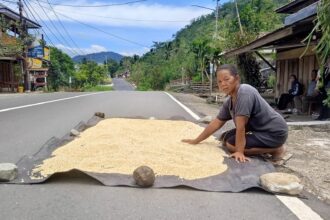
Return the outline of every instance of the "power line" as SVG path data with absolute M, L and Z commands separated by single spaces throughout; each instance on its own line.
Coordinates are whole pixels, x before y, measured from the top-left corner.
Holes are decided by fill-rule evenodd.
M 23 3 L 26 7 L 30 13 L 32 17 L 33 17 L 36 22 L 38 22 L 38 21 L 28 6 L 25 2 L 24 0 L 23 1 Z M 42 27 L 42 30 L 45 36 L 51 44 L 54 48 L 55 46 L 55 45 L 50 38 L 43 29 Z
M 8 0 L 0 0 L 7 3 L 9 3 L 17 5 L 17 2 Z
M 63 40 L 65 45 L 66 43 L 68 46 L 72 46 L 71 45 L 65 38 L 53 22 L 48 15 L 44 9 L 44 7 L 37 1 L 39 6 L 42 10 L 43 12 L 49 20 L 51 24 L 58 33 Z M 70 51 L 77 55 L 79 55 L 75 49 L 71 48 L 70 47 Z
M 63 14 L 59 13 L 60 14 L 63 16 L 76 22 L 91 28 L 99 31 L 103 33 L 116 38 L 136 45 L 149 48 L 149 46 L 144 45 L 140 43 L 127 39 L 114 34 L 110 33 L 98 28 L 88 24 L 82 22 L 72 18 Z
M 29 3 L 24 0 L 23 1 L 23 2 L 28 9 L 32 15 L 35 14 L 36 14 L 39 19 L 37 19 L 35 20 L 41 21 L 46 28 L 54 37 L 59 43 L 62 43 L 62 41 L 58 39 L 56 35 L 54 33 L 48 26 L 40 17 L 33 8 L 32 6 L 30 10 L 30 7 L 28 5 Z M 54 47 L 56 46 L 52 43 Z M 49 36 L 48 38 L 50 39 Z M 51 40 L 50 42 L 52 42 Z
M 132 4 L 146 1 L 148 0 L 136 0 L 138 1 L 134 1 L 122 3 L 111 4 L 95 5 L 76 5 L 64 4 L 52 3 L 52 5 L 55 5 L 69 7 L 105 7 L 118 6 Z M 47 3 L 48 2 L 37 0 L 39 2 Z
M 116 20 L 130 21 L 143 22 L 157 22 L 170 23 L 174 22 L 172 23 L 182 23 L 191 22 L 188 20 L 156 20 L 140 19 L 135 19 L 123 18 L 113 17 L 97 15 L 94 15 L 82 13 L 73 12 L 76 14 L 91 16 L 95 17 L 106 18 Z M 54 10 L 56 10 L 55 8 Z
M 84 13 L 74 12 L 74 14 L 84 15 L 89 16 L 95 17 L 106 18 L 116 20 L 130 21 L 143 22 L 154 22 L 173 23 L 183 23 L 190 22 L 190 20 L 164 20 L 144 19 L 135 19 L 123 18 L 113 17 L 97 15 L 93 15 Z M 52 10 L 57 11 L 56 9 L 52 8 Z
M 85 23 L 68 16 L 62 13 L 58 12 L 56 13 L 59 14 L 62 16 L 67 18 L 80 24 L 103 33 L 112 37 L 128 42 L 132 44 L 138 45 L 138 46 L 150 48 L 150 47 L 134 41 L 124 38 L 114 34 L 108 32 L 101 29 Z
M 49 0 L 47 0 L 48 3 L 57 19 L 60 24 L 66 33 L 69 38 L 73 44 L 79 51 L 81 54 L 85 55 L 85 53 L 83 52 L 72 38 L 67 30 L 60 19 L 59 18 L 54 9 L 50 3 Z
M 37 1 L 39 6 L 43 11 L 46 15 L 49 20 L 53 26 L 57 31 L 65 42 L 69 47 L 66 48 L 74 55 L 79 55 L 81 54 L 77 53 L 76 49 L 79 49 L 77 50 L 81 51 L 82 55 L 83 55 L 87 54 L 81 50 L 74 42 L 74 44 L 77 48 L 72 47 L 64 37 L 61 33 L 56 27 L 55 25 L 47 14 L 44 9 L 46 9 L 52 11 L 50 8 L 43 6 Z M 92 52 L 97 53 L 98 51 L 92 49 Z M 59 17 L 56 14 L 57 18 Z M 65 26 L 62 23 L 63 27 Z M 56 39 L 59 39 L 56 37 L 55 35 Z M 65 27 L 64 29 L 66 30 Z M 34 4 L 36 4 L 35 2 Z
M 35 20 L 38 24 L 38 20 L 37 20 L 34 15 L 26 4 L 27 3 L 23 2 L 24 3 L 26 7 L 25 8 L 29 11 L 30 15 L 34 18 L 32 19 L 31 19 L 29 15 L 25 9 L 25 11 L 27 18 L 30 18 L 28 19 L 32 20 L 34 19 L 34 22 Z M 52 46 L 55 47 L 54 43 L 51 40 L 43 29 L 41 28 L 42 31 L 45 36 Z M 17 6 L 17 2 L 6 0 L 0 0 L 6 2 L 13 5 Z M 40 34 L 40 33 L 39 29 L 36 29 L 37 33 Z M 7 5 L 4 6 L 8 7 Z

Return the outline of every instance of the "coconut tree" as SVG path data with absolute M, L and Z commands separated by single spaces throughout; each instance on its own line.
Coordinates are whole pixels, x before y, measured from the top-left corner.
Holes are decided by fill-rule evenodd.
M 321 0 L 319 5 L 318 7 L 317 18 L 317 22 L 314 28 L 308 37 L 308 39 L 309 43 L 312 39 L 313 34 L 316 32 L 321 32 L 322 36 L 318 43 L 316 47 L 316 53 L 318 57 L 319 61 L 321 65 L 320 66 L 321 78 L 324 79 L 325 69 L 326 64 L 328 59 L 330 59 L 330 12 L 329 14 L 330 8 L 330 0 Z M 330 95 L 328 90 L 328 97 L 326 101 L 325 102 L 329 107 L 330 105 Z
M 202 82 L 204 82 L 204 74 L 205 66 L 207 55 L 210 49 L 209 44 L 208 46 L 209 42 L 207 39 L 202 39 L 200 38 L 193 41 L 191 50 L 195 55 L 195 56 L 198 61 L 199 70 L 201 75 Z

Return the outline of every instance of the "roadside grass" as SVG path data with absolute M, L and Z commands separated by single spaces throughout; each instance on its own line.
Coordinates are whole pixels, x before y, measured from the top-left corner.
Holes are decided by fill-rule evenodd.
M 85 92 L 96 92 L 107 91 L 111 91 L 113 90 L 112 86 L 106 85 L 98 85 L 96 86 L 88 86 L 84 87 L 82 91 Z

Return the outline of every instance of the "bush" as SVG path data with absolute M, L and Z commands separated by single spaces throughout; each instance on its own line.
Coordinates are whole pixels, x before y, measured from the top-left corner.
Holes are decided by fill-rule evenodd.
M 270 76 L 269 74 L 269 77 L 267 81 L 267 85 L 269 88 L 273 88 L 274 89 L 276 81 L 276 79 L 275 74 L 271 74 Z

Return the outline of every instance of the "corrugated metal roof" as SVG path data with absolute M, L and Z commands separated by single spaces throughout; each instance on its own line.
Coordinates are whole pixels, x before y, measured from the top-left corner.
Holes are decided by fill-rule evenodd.
M 0 3 L 0 14 L 4 15 L 5 16 L 10 19 L 14 20 L 15 21 L 19 21 L 20 19 L 20 15 L 11 9 Z M 27 21 L 26 22 L 27 28 L 35 29 L 37 28 L 41 28 L 41 25 L 23 16 L 23 20 Z

